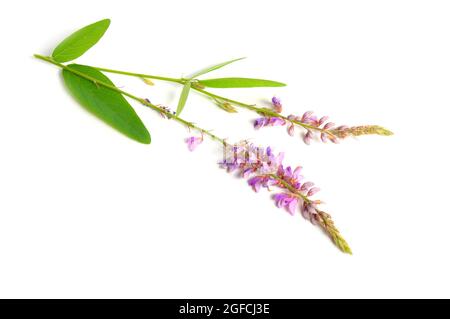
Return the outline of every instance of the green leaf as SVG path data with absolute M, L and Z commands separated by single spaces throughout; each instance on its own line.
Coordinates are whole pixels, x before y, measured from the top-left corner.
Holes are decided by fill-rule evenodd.
M 268 80 L 261 79 L 243 78 L 229 77 L 231 78 L 221 78 L 202 80 L 198 82 L 206 87 L 217 88 L 241 88 L 262 87 L 281 87 L 286 86 L 286 84 L 279 82 Z
M 217 64 L 213 66 L 206 68 L 195 73 L 189 77 L 192 79 L 204 74 L 205 74 L 223 67 L 227 65 L 240 60 L 245 59 L 245 57 L 241 57 L 243 58 L 240 58 Z
M 82 55 L 99 41 L 109 27 L 110 23 L 110 19 L 105 19 L 87 26 L 75 32 L 61 42 L 53 51 L 52 56 L 54 60 L 61 63 L 70 61 L 76 59 Z
M 134 110 L 124 97 L 119 93 L 84 78 L 64 68 L 63 73 L 64 82 L 70 92 L 78 102 L 93 114 L 117 130 L 129 137 L 137 141 L 145 144 L 149 144 L 151 140 L 150 135 L 146 128 Z M 99 71 L 88 66 L 71 64 L 68 68 L 82 73 L 101 82 L 111 85 L 115 85 L 106 76 Z
M 185 105 L 190 91 L 191 86 L 191 82 L 189 81 L 187 81 L 184 86 L 180 96 L 176 112 L 177 117 L 180 114 L 184 108 Z

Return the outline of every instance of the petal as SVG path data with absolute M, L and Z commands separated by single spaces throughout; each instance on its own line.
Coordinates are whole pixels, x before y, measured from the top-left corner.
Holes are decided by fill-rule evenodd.
M 261 179 L 261 177 L 260 176 L 257 176 L 253 177 L 248 180 L 248 184 L 251 186 L 253 186 L 257 184 L 258 183 L 260 183 Z
M 284 201 L 288 195 L 284 193 L 277 193 L 279 194 L 275 194 L 274 197 L 273 197 L 276 202 L 276 206 L 280 208 L 281 207 L 283 206 Z
M 321 125 L 326 121 L 328 120 L 328 116 L 324 116 L 320 118 L 319 121 L 319 125 Z
M 284 119 L 279 118 L 275 117 L 273 117 L 271 123 L 274 126 L 282 126 L 286 124 L 284 123 L 286 123 Z
M 310 182 L 306 182 L 301 186 L 301 190 L 304 191 L 305 191 L 314 186 L 314 183 Z
M 254 128 L 256 129 L 261 127 L 262 126 L 261 119 L 256 119 L 254 122 Z
M 250 175 L 253 170 L 252 168 L 248 168 L 242 171 L 242 175 L 245 179 L 246 178 Z
M 285 172 L 284 168 L 282 164 L 281 163 L 278 167 L 277 171 L 277 175 L 281 177 L 284 176 Z
M 276 160 L 277 165 L 281 165 L 284 158 L 284 154 L 285 156 L 284 152 L 280 152 L 277 157 Z
M 312 134 L 308 131 L 307 133 L 303 135 L 303 140 L 305 144 L 310 145 L 312 138 Z
M 313 113 L 312 111 L 308 111 L 304 113 L 301 119 L 302 122 L 309 121 L 311 116 Z
M 289 203 L 288 208 L 288 212 L 293 216 L 295 213 L 296 208 L 297 210 L 298 204 L 298 200 L 295 198 Z
M 275 95 L 272 99 L 273 106 L 274 104 L 275 106 L 281 104 L 281 100 L 277 97 Z
M 193 137 L 190 137 L 186 139 L 186 144 L 187 142 L 188 148 L 191 152 L 192 151 L 195 149 L 198 144 L 196 146 L 195 139 L 197 138 Z
M 295 130 L 294 125 L 290 125 L 288 129 L 288 134 L 291 136 L 293 136 L 295 132 Z
M 315 187 L 313 188 L 312 188 L 308 191 L 307 196 L 312 196 L 317 193 L 320 189 L 321 188 Z
M 277 185 L 278 182 L 279 181 L 273 178 L 269 178 L 267 182 L 267 185 L 271 186 L 276 185 Z
M 335 126 L 335 124 L 331 122 L 330 122 L 326 124 L 323 129 L 326 130 L 330 129 Z
M 293 177 L 297 179 L 298 178 L 300 173 L 302 169 L 302 168 L 303 167 L 300 166 L 296 167 L 296 168 L 293 173 Z
M 285 175 L 288 177 L 292 177 L 292 170 L 290 166 L 288 166 L 285 170 Z

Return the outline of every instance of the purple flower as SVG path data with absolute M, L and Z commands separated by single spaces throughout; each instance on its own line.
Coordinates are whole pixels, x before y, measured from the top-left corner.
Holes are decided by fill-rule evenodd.
M 254 121 L 254 128 L 257 129 L 267 126 L 282 126 L 286 124 L 286 122 L 284 119 L 276 117 L 261 117 L 263 118 L 259 118 Z
M 257 129 L 262 127 L 266 125 L 265 122 L 266 124 L 266 118 L 262 117 L 264 118 L 259 118 L 254 121 L 254 128 Z
M 302 186 L 301 182 L 304 176 L 300 175 L 302 168 L 301 166 L 296 167 L 294 171 L 290 166 L 286 168 L 284 168 L 281 164 L 278 168 L 277 172 L 277 176 L 287 183 L 293 188 L 296 190 L 301 191 L 301 186 Z
M 258 192 L 260 190 L 262 182 L 263 182 L 263 177 L 259 176 L 257 176 L 248 180 L 248 184 L 252 187 L 255 192 Z
M 242 170 L 242 177 L 246 178 L 249 177 L 250 174 L 254 172 L 254 168 L 250 167 L 248 168 L 246 168 Z
M 290 214 L 293 215 L 295 214 L 295 211 L 298 207 L 299 202 L 298 198 L 290 194 L 284 193 L 274 194 L 274 199 L 276 203 L 277 207 L 282 208 L 280 207 L 285 207 Z
M 268 121 L 268 125 L 273 126 L 282 126 L 286 124 L 285 120 L 277 117 L 270 117 Z
M 193 136 L 186 139 L 186 144 L 187 142 L 189 151 L 194 151 L 198 145 L 200 145 L 203 141 L 203 137 L 195 137 Z
M 276 182 L 275 180 L 268 176 L 257 176 L 253 177 L 248 180 L 248 184 L 252 187 L 255 192 L 257 192 L 262 188 L 260 187 L 264 187 L 268 188 L 270 186 L 274 185 Z
M 282 111 L 282 107 L 281 100 L 278 98 L 274 96 L 272 99 L 272 102 L 274 109 L 277 113 L 281 113 Z
M 317 209 L 314 202 L 306 203 L 308 202 L 302 202 L 304 203 L 300 206 L 300 210 L 304 218 L 310 220 L 311 223 L 316 224 L 317 210 Z

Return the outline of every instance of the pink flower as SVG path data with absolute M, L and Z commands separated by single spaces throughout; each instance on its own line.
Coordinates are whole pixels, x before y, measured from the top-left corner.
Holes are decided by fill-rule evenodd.
M 317 211 L 316 204 L 317 203 L 311 202 L 313 203 L 302 202 L 304 203 L 300 206 L 300 210 L 301 212 L 303 217 L 311 222 L 311 223 L 316 224 Z
M 307 182 L 303 183 L 303 184 L 300 189 L 302 191 L 307 191 L 314 186 L 314 183 L 312 182 Z
M 320 125 L 321 125 L 327 121 L 329 117 L 328 116 L 325 116 L 321 117 L 318 123 Z
M 186 144 L 187 142 L 189 151 L 194 151 L 198 145 L 200 145 L 203 141 L 203 137 L 195 137 L 193 136 L 186 139 Z
M 320 189 L 316 187 L 311 188 L 308 192 L 307 195 L 308 196 L 312 196 L 317 193 Z
M 276 203 L 277 207 L 282 208 L 280 207 L 285 207 L 289 213 L 293 216 L 295 213 L 295 211 L 298 207 L 299 202 L 298 198 L 289 194 L 285 193 L 274 194 L 274 199 Z
M 294 134 L 294 126 L 292 123 L 288 128 L 288 134 L 291 136 L 295 135 Z
M 305 144 L 310 145 L 311 141 L 313 137 L 313 136 L 312 132 L 308 130 L 303 136 L 303 140 Z
M 327 130 L 332 128 L 336 125 L 334 123 L 330 122 L 326 124 L 325 124 L 323 128 L 325 130 Z
M 254 128 L 258 129 L 262 127 L 269 126 L 282 126 L 286 124 L 286 122 L 284 119 L 276 117 L 261 117 L 263 118 L 259 118 L 254 121 Z
M 248 184 L 252 187 L 255 192 L 258 192 L 262 186 L 263 187 L 269 188 L 269 186 L 276 184 L 276 181 L 270 177 L 268 176 L 257 176 L 253 177 L 248 180 Z
M 261 128 L 261 127 L 265 126 L 266 120 L 266 118 L 262 117 L 264 118 L 259 118 L 254 121 L 254 128 L 257 129 Z

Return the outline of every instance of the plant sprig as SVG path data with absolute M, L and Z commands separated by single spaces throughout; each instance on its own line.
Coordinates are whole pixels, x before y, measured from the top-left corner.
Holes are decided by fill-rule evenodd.
M 318 120 L 308 112 L 302 117 L 281 115 L 281 101 L 272 99 L 277 104 L 277 108 L 272 109 L 238 101 L 210 92 L 205 88 L 223 88 L 282 87 L 286 84 L 270 80 L 236 77 L 201 79 L 199 77 L 219 69 L 245 58 L 234 59 L 211 66 L 194 73 L 188 78 L 175 78 L 116 70 L 72 63 L 64 64 L 80 57 L 98 42 L 110 26 L 110 19 L 104 19 L 89 25 L 73 33 L 56 46 L 51 56 L 35 54 L 35 57 L 61 68 L 65 85 L 78 103 L 107 124 L 128 137 L 143 144 L 150 144 L 151 140 L 150 133 L 131 105 L 124 97 L 134 100 L 156 112 L 200 134 L 202 137 L 190 137 L 187 142 L 192 151 L 202 140 L 205 135 L 227 147 L 239 150 L 240 146 L 230 145 L 225 139 L 179 116 L 187 104 L 189 93 L 195 91 L 207 97 L 223 110 L 232 113 L 236 112 L 235 107 L 245 108 L 262 116 L 264 121 L 257 122 L 267 125 L 275 123 L 291 123 L 290 130 L 295 125 L 300 126 L 308 132 L 317 131 L 324 137 L 331 139 L 368 134 L 391 135 L 390 131 L 378 126 L 361 126 L 346 128 L 332 128 L 332 123 L 323 124 L 322 118 Z M 300 167 L 292 171 L 290 167 L 283 168 L 281 154 L 275 158 L 269 146 L 265 154 L 266 162 L 257 157 L 250 162 L 246 147 L 238 162 L 236 155 L 228 168 L 238 168 L 242 170 L 242 176 L 254 175 L 248 182 L 254 189 L 275 185 L 288 193 L 276 194 L 277 207 L 287 207 L 290 213 L 301 204 L 301 213 L 320 226 L 343 252 L 352 254 L 350 248 L 335 226 L 330 216 L 317 208 L 321 201 L 309 199 L 319 190 L 310 182 L 301 182 Z M 146 98 L 142 98 L 117 87 L 104 73 L 112 73 L 141 78 L 149 85 L 153 85 L 152 80 L 168 81 L 183 85 L 176 111 L 172 111 L 166 107 L 153 104 Z M 267 167 L 271 167 L 271 171 L 267 173 Z M 256 149 L 251 145 L 251 151 Z
M 332 127 L 317 125 L 320 124 L 309 119 L 303 121 L 301 117 L 291 115 L 287 116 L 266 107 L 258 107 L 257 105 L 245 103 L 222 96 L 206 90 L 204 88 L 242 88 L 265 87 L 283 87 L 287 84 L 271 80 L 236 77 L 204 79 L 197 79 L 201 76 L 219 69 L 246 58 L 238 58 L 213 65 L 193 73 L 189 78 L 175 78 L 117 70 L 92 66 L 91 67 L 101 72 L 112 73 L 141 78 L 147 82 L 151 79 L 166 81 L 181 84 L 183 87 L 179 99 L 175 114 L 179 116 L 186 106 L 189 94 L 193 90 L 212 99 L 213 102 L 226 112 L 236 113 L 234 106 L 244 108 L 268 119 L 273 118 L 281 119 L 283 124 L 290 123 L 289 130 L 289 134 L 292 135 L 294 125 L 300 127 L 306 131 L 304 139 L 308 144 L 314 133 L 320 134 L 323 141 L 328 140 L 335 142 L 340 138 L 344 138 L 348 136 L 355 136 L 372 134 L 385 135 L 392 135 L 392 132 L 382 127 L 376 125 L 372 125 L 349 127 L 342 126 L 337 129 Z M 82 55 L 98 41 L 106 31 L 110 24 L 110 20 L 104 19 L 80 29 L 71 35 L 59 44 L 53 52 L 52 57 L 56 62 L 68 61 Z M 129 136 L 129 134 L 122 132 Z

